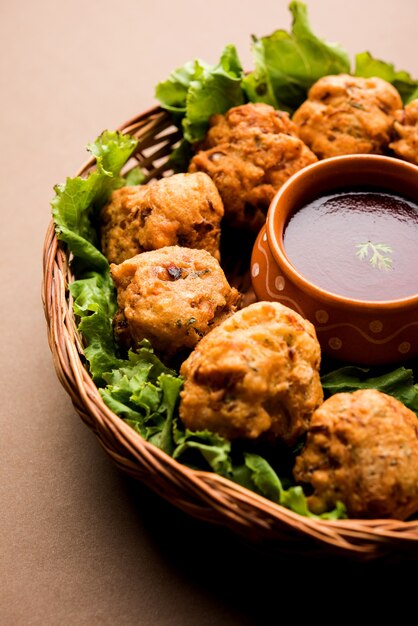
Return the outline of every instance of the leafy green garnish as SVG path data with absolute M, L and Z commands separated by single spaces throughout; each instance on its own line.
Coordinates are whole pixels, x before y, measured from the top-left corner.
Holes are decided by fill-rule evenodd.
M 376 77 L 381 78 L 392 84 L 397 89 L 401 96 L 403 102 L 406 103 L 418 97 L 418 80 L 413 79 L 408 72 L 403 70 L 399 71 L 395 70 L 393 64 L 375 58 L 368 52 L 364 52 L 356 55 L 355 60 L 355 66 L 354 75 L 362 77 Z
M 138 165 L 130 170 L 126 176 L 125 175 L 123 186 L 134 186 L 144 184 L 146 177 L 142 169 Z
M 242 69 L 235 46 L 229 44 L 223 51 L 219 62 L 212 66 L 199 59 L 188 63 L 171 73 L 168 79 L 158 84 L 156 88 L 155 95 L 162 107 L 170 111 L 182 121 L 183 136 L 186 141 L 193 143 L 203 138 L 208 126 L 209 119 L 213 114 L 226 112 L 230 108 L 244 103 L 245 99 L 241 84 L 242 74 Z
M 149 343 L 144 341 L 142 347 L 136 352 L 129 351 L 128 359 L 117 368 L 103 375 L 107 385 L 99 391 L 104 401 L 111 409 L 122 417 L 143 437 L 169 454 L 173 452 L 174 447 L 172 421 L 182 383 L 182 378 L 177 376 L 176 372 L 166 367 L 154 354 Z
M 389 256 L 385 256 L 393 253 L 392 247 L 387 244 L 381 243 L 377 243 L 375 244 L 370 241 L 360 243 L 355 246 L 357 248 L 356 255 L 360 260 L 364 260 L 368 259 L 372 267 L 376 268 L 380 270 L 389 271 L 392 267 L 393 259 Z
M 209 431 L 191 431 L 187 429 L 183 430 L 181 426 L 177 421 L 174 436 L 177 445 L 173 453 L 173 458 L 196 469 L 205 469 L 210 468 L 215 472 L 260 495 L 295 512 L 305 516 L 326 519 L 340 519 L 346 517 L 346 511 L 343 503 L 338 503 L 334 510 L 318 516 L 309 511 L 308 503 L 302 487 L 293 485 L 285 489 L 278 475 L 266 459 L 258 454 L 243 451 L 243 461 L 237 460 L 233 457 L 241 457 L 241 454 L 236 454 L 235 443 Z
M 232 471 L 231 450 L 231 442 L 217 434 L 206 430 L 202 431 L 192 431 L 188 429 L 184 429 L 179 421 L 176 421 L 174 434 L 176 447 L 173 453 L 173 458 L 178 459 L 187 464 L 193 467 L 206 469 L 210 467 L 214 471 L 222 476 L 229 477 Z
M 244 88 L 250 101 L 257 102 L 265 102 L 277 108 L 293 111 L 306 99 L 307 92 L 311 85 L 322 76 L 330 74 L 346 73 L 350 72 L 350 62 L 348 54 L 339 45 L 327 42 L 318 38 L 313 32 L 309 22 L 307 8 L 303 2 L 292 1 L 289 6 L 293 19 L 292 30 L 290 34 L 284 30 L 277 30 L 269 36 L 254 39 L 253 46 L 253 53 L 255 68 L 243 81 Z
M 387 372 L 378 375 L 374 374 L 372 369 L 353 366 L 345 366 L 322 376 L 321 381 L 323 387 L 328 395 L 343 392 L 350 392 L 362 389 L 372 388 L 393 396 L 403 403 L 418 415 L 418 384 L 414 383 L 413 371 L 404 367 L 400 367 L 392 371 Z
M 123 361 L 116 356 L 116 345 L 113 338 L 112 319 L 117 307 L 116 303 L 113 283 L 108 268 L 103 273 L 91 272 L 82 279 L 76 281 L 70 285 L 70 290 L 74 300 L 73 306 L 75 314 L 80 318 L 78 326 L 85 340 L 86 345 L 84 349 L 84 353 L 89 363 L 90 372 L 94 381 L 99 384 L 103 379 L 104 373 L 122 365 Z
M 75 258 L 83 260 L 88 268 L 100 271 L 106 271 L 108 264 L 107 260 L 97 247 L 97 236 L 91 220 L 93 212 L 106 201 L 112 191 L 124 183 L 119 176 L 121 169 L 137 145 L 137 141 L 129 135 L 124 135 L 118 132 L 105 131 L 96 141 L 88 146 L 88 150 L 96 157 L 96 169 L 85 178 L 80 177 L 68 178 L 65 184 L 55 186 L 55 196 L 51 202 L 53 215 L 58 239 L 66 242 Z
M 244 453 L 244 464 L 233 469 L 233 479 L 245 487 L 262 495 L 268 499 L 289 509 L 301 515 L 314 518 L 329 519 L 340 519 L 346 517 L 346 510 L 343 504 L 339 502 L 334 509 L 319 516 L 312 513 L 309 509 L 307 499 L 301 486 L 289 486 L 286 490 L 283 486 L 282 482 L 267 460 L 258 454 L 250 453 Z

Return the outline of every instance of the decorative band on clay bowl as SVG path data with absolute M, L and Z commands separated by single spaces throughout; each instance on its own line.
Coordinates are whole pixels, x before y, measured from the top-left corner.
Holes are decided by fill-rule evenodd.
M 269 208 L 266 224 L 261 230 L 254 245 L 251 261 L 251 275 L 254 290 L 258 299 L 277 301 L 295 310 L 314 324 L 323 353 L 335 359 L 363 365 L 385 364 L 408 360 L 418 355 L 418 267 L 411 267 L 411 272 L 416 274 L 416 293 L 400 299 L 376 300 L 356 299 L 328 291 L 318 286 L 299 272 L 291 263 L 284 248 L 283 235 L 289 220 L 296 211 L 316 198 L 343 189 L 369 189 L 374 188 L 405 197 L 414 202 L 418 203 L 418 167 L 395 158 L 377 155 L 348 155 L 319 161 L 299 171 L 284 184 L 274 198 Z

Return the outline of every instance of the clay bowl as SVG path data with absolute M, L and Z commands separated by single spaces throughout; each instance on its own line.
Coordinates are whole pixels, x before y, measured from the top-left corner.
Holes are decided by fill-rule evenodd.
M 283 232 L 292 214 L 308 202 L 322 195 L 340 189 L 353 189 L 357 187 L 383 189 L 418 202 L 418 167 L 391 157 L 372 155 L 350 155 L 322 160 L 299 171 L 286 182 L 275 196 L 269 208 L 266 224 L 259 233 L 253 249 L 251 261 L 251 273 L 254 290 L 258 300 L 272 300 L 277 301 L 297 311 L 314 324 L 323 353 L 335 359 L 362 365 L 373 365 L 399 362 L 418 356 L 418 268 L 412 266 L 411 271 L 417 274 L 417 289 L 414 295 L 402 299 L 371 301 L 354 299 L 333 293 L 320 288 L 296 270 L 287 257 L 283 243 Z

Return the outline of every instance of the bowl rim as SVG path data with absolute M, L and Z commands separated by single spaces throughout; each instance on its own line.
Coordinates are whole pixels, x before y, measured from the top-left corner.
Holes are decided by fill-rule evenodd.
M 331 173 L 340 169 L 349 169 L 350 165 L 361 168 L 375 166 L 392 167 L 414 175 L 418 178 L 418 166 L 391 156 L 368 154 L 351 154 L 333 157 L 317 161 L 303 168 L 291 176 L 282 186 L 275 195 L 269 206 L 266 222 L 266 233 L 269 246 L 274 259 L 278 266 L 297 287 L 314 298 L 329 305 L 339 308 L 346 308 L 360 312 L 376 313 L 404 311 L 418 307 L 418 291 L 410 296 L 396 299 L 380 300 L 365 300 L 353 298 L 334 293 L 316 285 L 297 270 L 286 255 L 283 240 L 284 229 L 289 212 L 281 210 L 281 202 L 293 187 L 314 176 L 318 171 Z M 398 193 L 402 195 L 402 189 Z

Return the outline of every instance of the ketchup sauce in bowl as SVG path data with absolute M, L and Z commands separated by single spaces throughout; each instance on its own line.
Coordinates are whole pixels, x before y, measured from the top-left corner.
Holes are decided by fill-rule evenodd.
M 289 260 L 298 272 L 323 289 L 346 297 L 364 300 L 382 301 L 403 298 L 418 292 L 418 204 L 389 192 L 370 190 L 353 191 L 341 191 L 322 196 L 310 202 L 292 215 L 284 230 L 284 249 Z
M 253 286 L 258 300 L 276 300 L 296 310 L 314 324 L 323 352 L 335 358 L 359 364 L 382 364 L 404 360 L 418 355 L 418 167 L 394 158 L 375 155 L 348 155 L 323 160 L 305 168 L 293 176 L 277 193 L 270 206 L 265 227 L 260 231 L 253 250 L 251 265 Z

